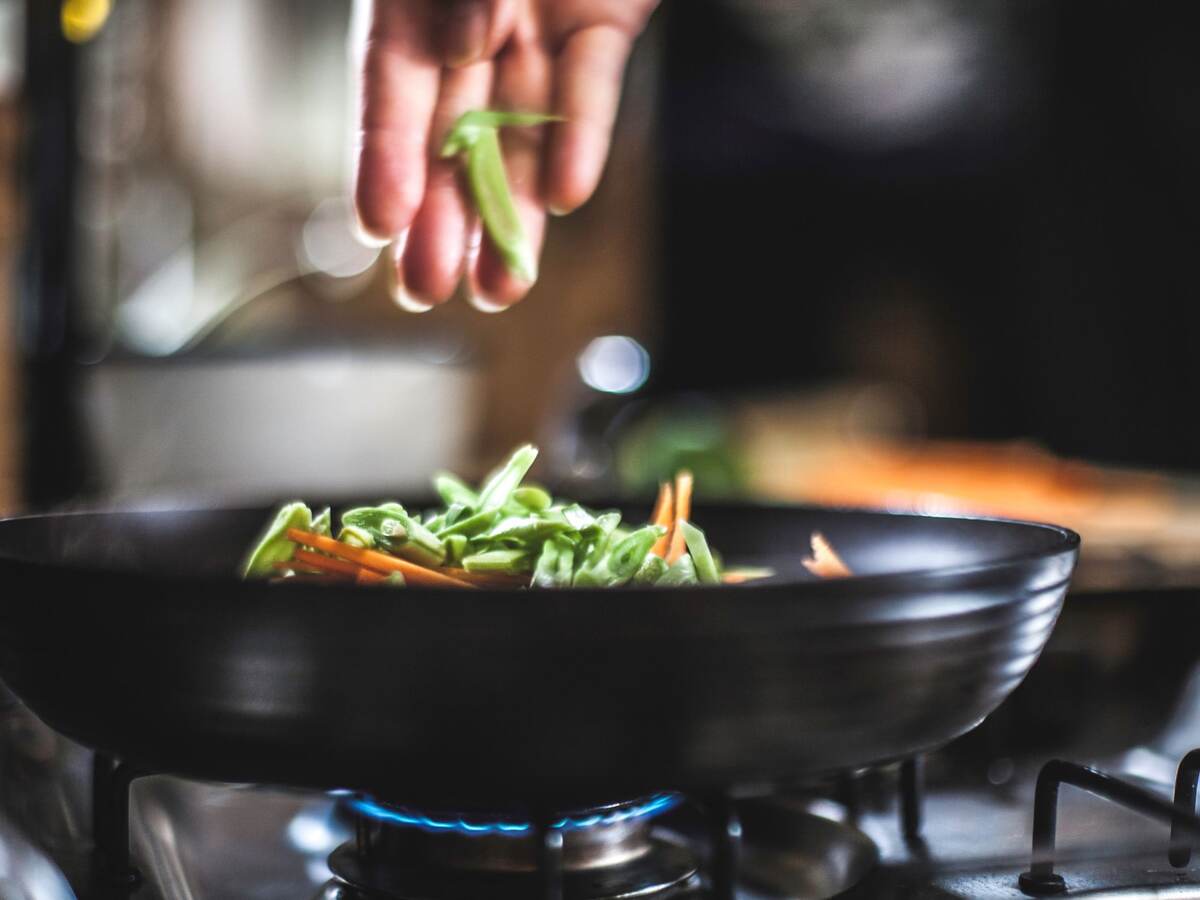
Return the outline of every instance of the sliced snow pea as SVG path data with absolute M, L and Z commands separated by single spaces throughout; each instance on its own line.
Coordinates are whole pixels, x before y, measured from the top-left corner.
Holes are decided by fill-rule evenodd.
M 665 533 L 667 529 L 654 525 L 649 525 L 632 532 L 617 542 L 609 555 L 608 568 L 619 578 L 628 580 L 638 571 L 654 543 Z
M 466 507 L 473 508 L 478 505 L 478 496 L 471 488 L 453 474 L 443 472 L 434 477 L 434 488 L 447 506 L 454 504 L 461 504 Z
M 444 539 L 446 550 L 446 561 L 451 564 L 458 563 L 462 560 L 467 550 L 469 542 L 468 537 L 461 535 L 451 535 Z
M 632 582 L 637 585 L 652 585 L 658 583 L 664 575 L 668 572 L 669 566 L 663 558 L 655 554 L 648 554 L 644 559 L 632 578 Z
M 498 131 L 502 126 L 528 126 L 554 121 L 557 117 L 538 114 L 476 110 L 465 113 L 457 120 L 444 141 L 441 151 L 443 158 L 466 154 L 468 180 L 473 198 L 489 238 L 511 272 L 525 281 L 535 281 L 537 277 L 536 257 L 513 200 L 503 159 Z
M 512 499 L 522 506 L 534 512 L 543 512 L 551 506 L 552 499 L 549 493 L 540 487 L 530 485 L 518 488 L 513 492 Z
M 529 570 L 529 553 L 521 549 L 499 549 L 481 552 L 464 557 L 463 562 L 463 568 L 470 572 L 489 573 L 514 573 Z
M 673 564 L 656 584 L 664 586 L 672 586 L 693 585 L 699 583 L 694 563 L 689 555 L 685 555 Z
M 720 584 L 720 575 L 707 543 L 704 533 L 698 528 L 685 520 L 680 520 L 679 525 L 683 531 L 689 554 L 693 560 L 696 572 L 700 582 L 706 584 Z
M 547 588 L 557 586 L 558 559 L 562 551 L 560 546 L 555 540 L 547 540 L 543 545 L 534 570 L 533 579 L 533 586 Z
M 279 509 L 274 519 L 262 534 L 254 549 L 244 561 L 242 571 L 244 577 L 266 577 L 276 574 L 275 563 L 291 561 L 297 546 L 286 537 L 286 531 L 293 528 L 307 530 L 312 522 L 311 510 L 302 502 L 293 502 L 285 505 Z
M 529 470 L 537 456 L 538 450 L 531 445 L 524 445 L 516 450 L 504 466 L 494 473 L 480 492 L 478 505 L 481 512 L 495 511 L 503 507 Z

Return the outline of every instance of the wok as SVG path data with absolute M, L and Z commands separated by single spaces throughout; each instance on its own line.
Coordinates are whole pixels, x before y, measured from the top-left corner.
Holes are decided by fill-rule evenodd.
M 230 574 L 269 514 L 266 509 L 90 512 L 0 520 L 0 677 L 49 726 L 77 741 L 154 771 L 212 780 L 351 789 L 425 808 L 469 811 L 570 810 L 658 791 L 743 791 L 817 774 L 896 759 L 941 745 L 978 724 L 1013 690 L 1036 660 L 1056 621 L 1077 555 L 1079 536 L 1063 528 L 1015 522 L 792 507 L 718 505 L 699 508 L 694 515 L 729 562 L 772 563 L 779 574 L 757 586 L 550 591 L 451 591 L 243 583 Z M 834 581 L 815 581 L 798 564 L 813 530 L 823 531 L 857 575 Z

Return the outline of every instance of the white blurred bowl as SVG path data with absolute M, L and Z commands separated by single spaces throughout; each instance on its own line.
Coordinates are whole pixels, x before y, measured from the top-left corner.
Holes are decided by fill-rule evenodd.
M 114 362 L 96 365 L 86 373 L 84 388 L 85 418 L 109 499 L 124 499 L 182 495 L 268 501 L 296 495 L 315 499 L 387 491 L 424 491 L 432 471 L 457 466 L 465 456 L 474 414 L 476 376 L 469 368 L 374 352 L 365 354 L 323 353 L 258 359 Z

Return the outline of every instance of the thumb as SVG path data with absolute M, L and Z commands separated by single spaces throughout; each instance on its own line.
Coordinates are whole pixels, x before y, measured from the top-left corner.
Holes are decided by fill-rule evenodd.
M 503 44 L 511 31 L 514 17 L 513 0 L 439 0 L 440 48 L 444 64 L 453 67 L 461 67 L 493 56 Z

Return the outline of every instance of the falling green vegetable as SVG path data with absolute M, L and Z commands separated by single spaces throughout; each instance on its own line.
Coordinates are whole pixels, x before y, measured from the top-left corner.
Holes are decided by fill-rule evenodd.
M 477 110 L 464 113 L 456 122 L 445 139 L 441 151 L 443 159 L 465 154 L 468 183 L 489 238 L 512 273 L 523 280 L 533 283 L 537 278 L 536 255 L 524 229 L 509 186 L 499 139 L 499 128 L 507 126 L 530 126 L 561 120 L 561 117 L 542 114 Z

